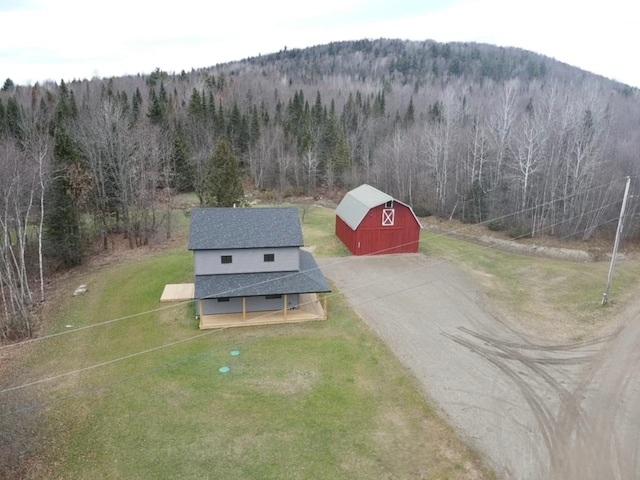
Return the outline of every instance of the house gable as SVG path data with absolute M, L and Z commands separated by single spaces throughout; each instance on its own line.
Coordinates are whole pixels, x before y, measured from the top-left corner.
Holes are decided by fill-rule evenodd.
M 298 271 L 300 267 L 300 247 L 280 247 L 278 248 L 257 248 L 235 249 L 201 250 L 194 251 L 195 275 L 234 274 L 240 273 L 265 272 Z

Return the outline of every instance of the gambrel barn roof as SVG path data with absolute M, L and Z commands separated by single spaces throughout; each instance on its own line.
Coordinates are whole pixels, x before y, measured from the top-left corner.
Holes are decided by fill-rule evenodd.
M 248 248 L 259 248 L 298 247 L 304 245 L 298 210 L 294 207 L 276 207 L 272 208 L 195 208 L 191 210 L 189 245 L 189 250 L 206 250 Z
M 336 209 L 336 213 L 351 229 L 355 230 L 364 218 L 370 209 L 386 203 L 393 200 L 393 197 L 367 184 L 363 184 L 347 193 Z

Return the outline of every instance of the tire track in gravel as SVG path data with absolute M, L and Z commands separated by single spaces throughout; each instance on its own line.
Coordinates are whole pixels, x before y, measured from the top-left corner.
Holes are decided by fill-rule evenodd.
M 481 452 L 501 477 L 511 479 L 640 479 L 637 465 L 640 425 L 640 382 L 635 374 L 640 367 L 640 303 L 628 312 L 626 324 L 617 332 L 587 341 L 556 345 L 542 345 L 525 338 L 491 315 L 483 307 L 486 301 L 479 288 L 464 272 L 449 263 L 416 254 L 340 259 L 320 259 L 323 272 L 338 286 L 363 319 L 389 346 L 403 363 L 413 371 L 425 393 L 434 400 L 449 421 L 475 449 Z

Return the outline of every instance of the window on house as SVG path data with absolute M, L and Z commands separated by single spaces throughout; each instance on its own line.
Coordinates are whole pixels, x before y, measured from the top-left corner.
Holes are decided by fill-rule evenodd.
M 274 262 L 275 258 L 275 254 L 269 253 L 271 254 L 264 254 L 264 262 Z
M 267 300 L 272 299 L 281 299 L 282 297 L 282 295 L 280 294 L 272 294 L 270 295 L 266 295 L 265 297 Z
M 223 298 L 218 298 L 217 301 L 220 302 L 229 302 L 230 300 L 230 298 L 228 297 L 221 297 Z
M 387 201 L 385 205 L 385 208 L 393 208 L 393 200 L 389 200 L 391 201 Z
M 221 258 L 221 263 L 224 264 L 231 264 L 232 262 L 232 256 L 230 255 L 222 255 Z

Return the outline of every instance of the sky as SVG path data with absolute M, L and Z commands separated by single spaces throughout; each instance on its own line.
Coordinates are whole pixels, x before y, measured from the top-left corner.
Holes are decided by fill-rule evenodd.
M 179 0 L 163 2 L 142 0 L 0 0 L 0 82 L 9 77 L 17 84 L 149 73 L 157 68 L 170 72 L 179 72 L 279 51 L 285 48 L 301 48 L 335 41 L 384 38 L 475 42 L 526 49 L 635 87 L 640 87 L 640 66 L 637 49 L 640 45 L 640 3 L 633 0 L 435 0 L 326 0 L 314 1 L 270 0 Z

